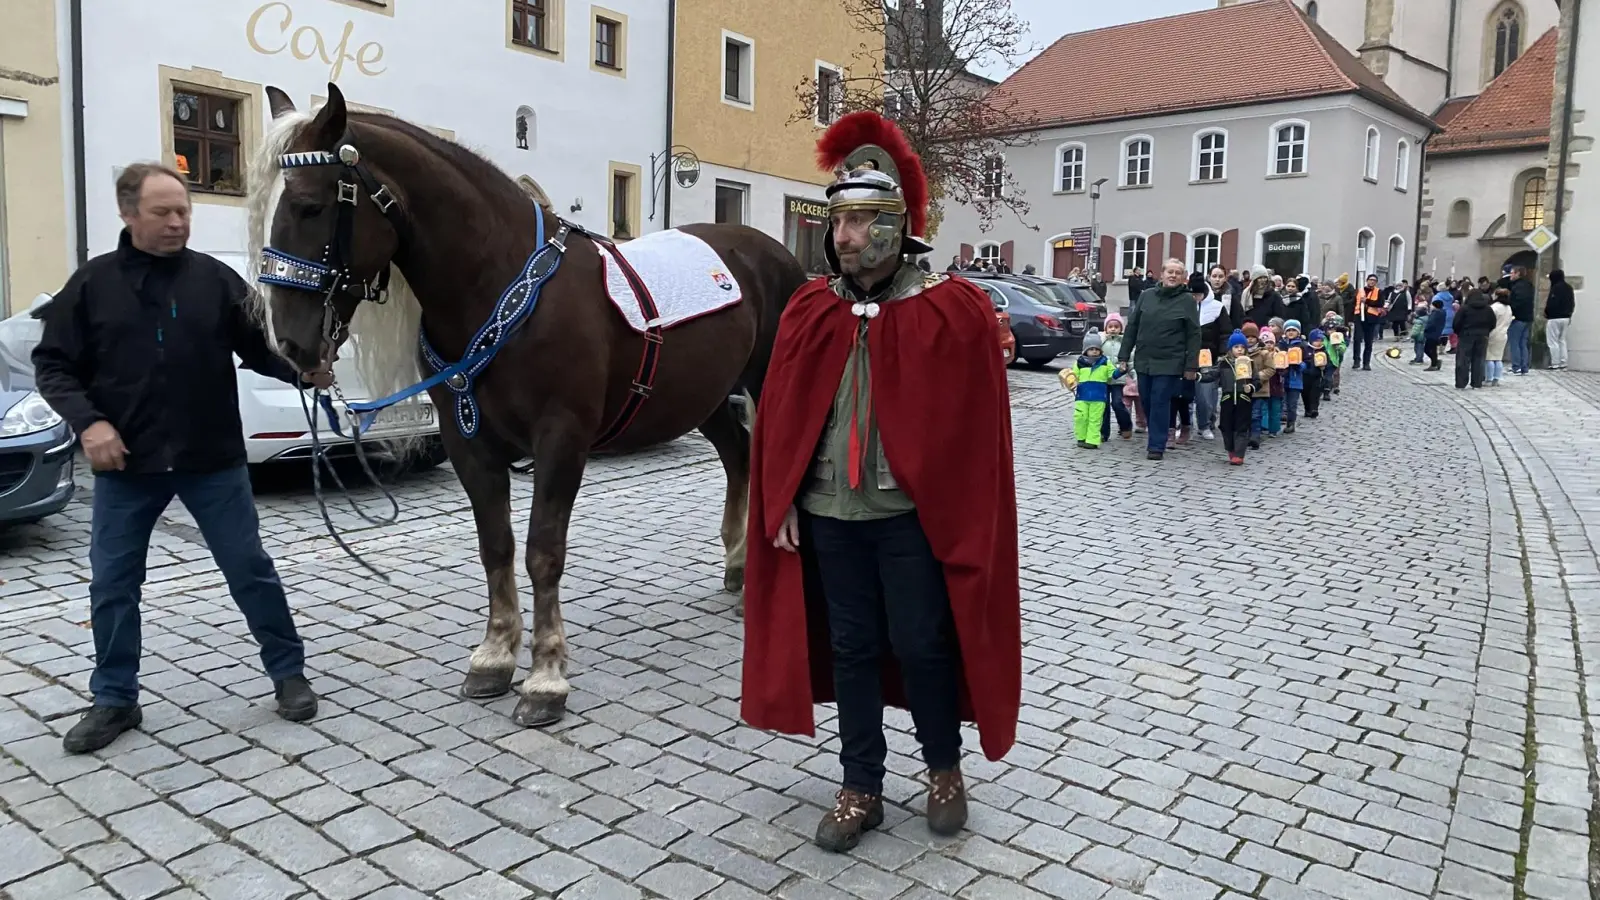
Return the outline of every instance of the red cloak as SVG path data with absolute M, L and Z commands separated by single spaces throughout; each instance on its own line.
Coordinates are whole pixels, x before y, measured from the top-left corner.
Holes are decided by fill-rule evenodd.
M 881 444 L 896 481 L 912 501 L 933 551 L 943 568 L 962 657 L 961 714 L 978 726 L 985 756 L 1000 760 L 1014 743 L 1021 696 L 1021 665 L 1018 533 L 1008 388 L 991 300 L 975 286 L 955 277 L 906 299 L 884 303 L 868 330 L 872 401 Z M 827 616 L 809 547 L 795 555 L 772 546 L 785 515 L 799 495 L 841 379 L 859 320 L 822 278 L 801 287 L 785 310 L 758 409 L 753 435 L 745 598 L 742 716 L 752 727 L 814 736 L 813 704 L 835 701 Z M 906 706 L 898 665 L 890 658 L 882 675 L 885 702 Z

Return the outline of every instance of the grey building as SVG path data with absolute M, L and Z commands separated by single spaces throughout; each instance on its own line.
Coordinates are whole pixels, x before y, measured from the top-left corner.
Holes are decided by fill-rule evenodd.
M 996 157 L 987 191 L 1005 191 L 1007 170 L 1032 208 L 1024 219 L 1002 213 L 986 226 L 980 208 L 950 205 L 936 239 L 938 258 L 988 256 L 1059 277 L 1096 262 L 1106 281 L 1122 281 L 1128 270 L 1158 267 L 1166 257 L 1181 258 L 1192 271 L 1218 263 L 1233 269 L 1262 264 L 1286 277 L 1378 274 L 1384 284 L 1413 272 L 1421 170 L 1419 144 L 1437 128 L 1427 116 L 1409 105 L 1288 0 L 1261 1 L 1065 36 L 997 87 L 991 97 L 1032 115 L 1034 141 Z

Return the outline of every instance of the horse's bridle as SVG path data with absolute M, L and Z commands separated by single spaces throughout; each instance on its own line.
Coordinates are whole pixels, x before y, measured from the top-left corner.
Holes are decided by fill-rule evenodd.
M 318 150 L 283 154 L 279 159 L 280 170 L 337 165 L 344 167 L 338 182 L 336 219 L 331 239 L 324 245 L 321 262 L 304 259 L 269 246 L 263 247 L 257 279 L 262 284 L 319 294 L 324 296 L 323 353 L 329 356 L 348 335 L 349 321 L 341 318 L 333 303 L 339 294 L 361 302 L 385 303 L 391 265 L 382 265 L 371 281 L 355 280 L 351 271 L 354 219 L 361 192 L 365 192 L 395 230 L 401 252 L 410 243 L 411 229 L 405 211 L 387 185 L 376 180 L 352 142 L 342 142 L 336 152 Z

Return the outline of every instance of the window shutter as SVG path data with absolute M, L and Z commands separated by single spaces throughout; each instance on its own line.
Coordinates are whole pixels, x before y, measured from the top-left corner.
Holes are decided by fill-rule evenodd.
M 1238 229 L 1230 229 L 1222 233 L 1220 248 L 1220 264 L 1230 271 L 1237 267 L 1237 259 L 1239 235 Z
M 1146 269 L 1147 277 L 1150 272 L 1161 273 L 1165 259 L 1164 252 L 1164 233 L 1156 232 L 1147 239 Z
M 963 243 L 959 245 L 959 253 L 963 262 L 969 261 L 973 259 L 975 255 L 974 245 Z
M 1115 237 L 1101 234 L 1098 263 L 1104 281 L 1108 283 L 1114 282 L 1120 279 L 1118 246 Z
M 1181 260 L 1187 260 L 1187 235 L 1177 232 L 1171 232 L 1168 240 L 1170 255 Z
M 1004 261 L 1008 268 L 1013 266 L 1014 241 L 1006 241 L 1001 244 L 1000 251 L 1001 259 Z

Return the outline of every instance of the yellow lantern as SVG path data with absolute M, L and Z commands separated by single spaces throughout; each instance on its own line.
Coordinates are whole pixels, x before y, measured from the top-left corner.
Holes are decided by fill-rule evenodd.
M 1326 352 L 1322 351 L 1317 351 L 1314 355 L 1314 363 L 1319 369 L 1327 366 L 1328 362 L 1328 358 Z
M 1289 347 L 1287 360 L 1289 365 L 1300 365 L 1303 361 L 1303 355 L 1302 348 L 1298 346 Z
M 1210 367 L 1213 363 L 1213 359 L 1211 351 L 1203 347 L 1199 353 L 1199 367 Z
M 1060 371 L 1058 377 L 1060 382 L 1065 389 L 1069 391 L 1074 391 L 1078 383 L 1077 377 L 1073 371 L 1064 369 Z
M 1335 346 L 1341 346 L 1344 342 L 1344 335 L 1339 332 L 1333 332 L 1330 337 L 1330 343 Z
M 1249 357 L 1237 357 L 1233 362 L 1234 376 L 1237 381 L 1248 381 L 1252 377 L 1251 364 Z

